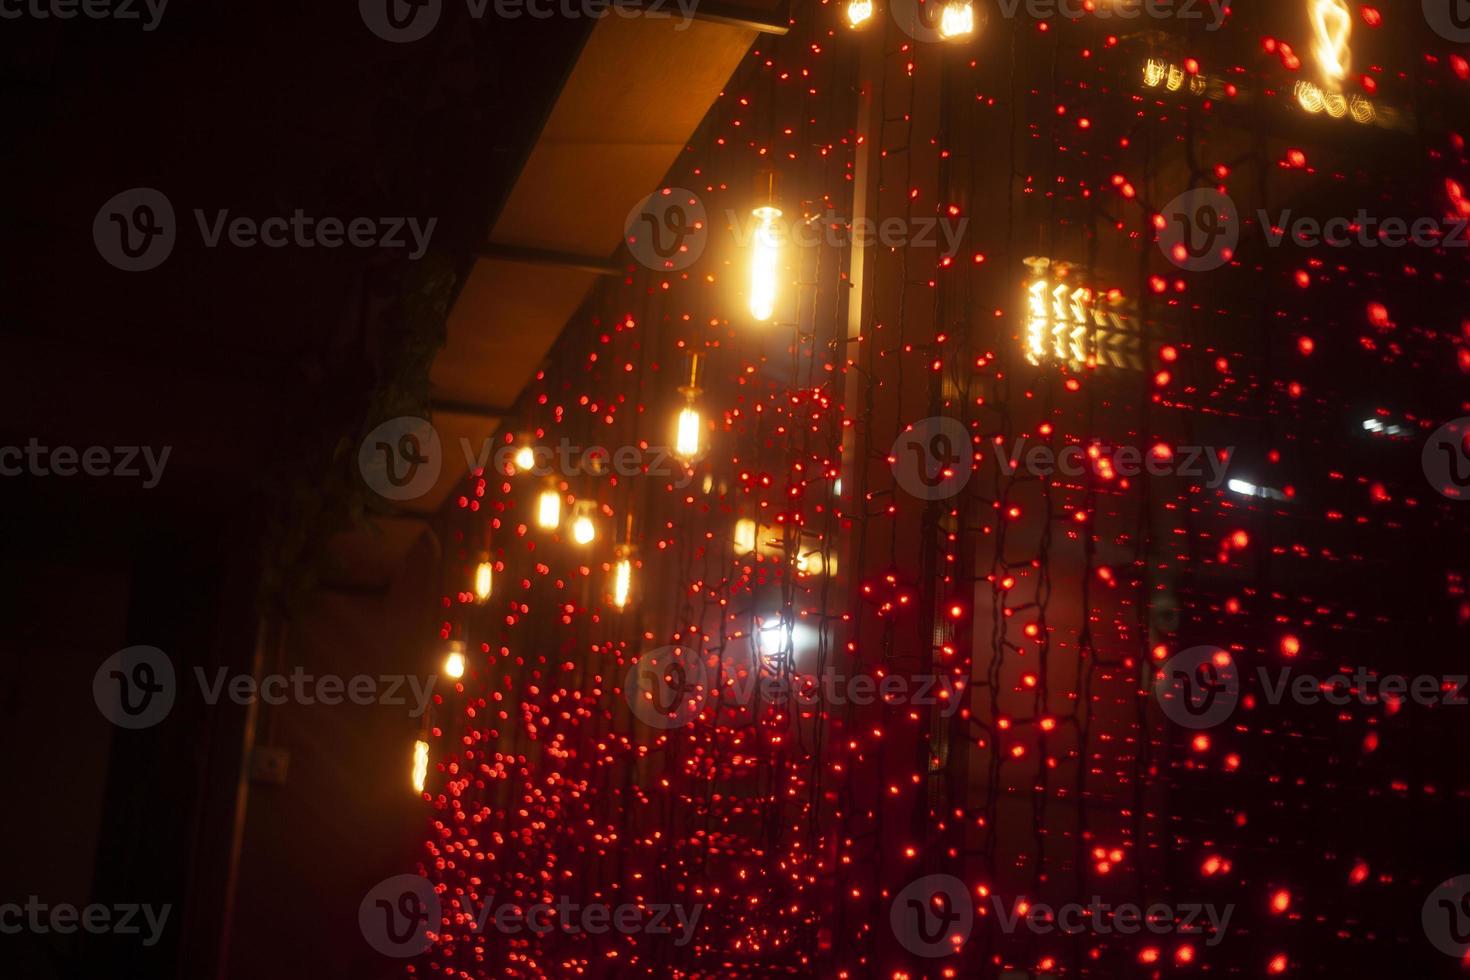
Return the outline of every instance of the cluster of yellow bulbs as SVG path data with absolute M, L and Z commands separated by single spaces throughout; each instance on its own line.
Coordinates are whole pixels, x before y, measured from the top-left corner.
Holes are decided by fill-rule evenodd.
M 536 512 L 536 525 L 543 530 L 556 530 L 562 523 L 562 494 L 557 488 L 548 487 L 537 497 Z M 570 524 L 570 536 L 577 545 L 587 546 L 597 539 L 597 525 L 594 519 L 595 507 L 587 501 L 577 506 Z M 620 610 L 626 607 L 631 593 L 632 568 L 631 559 L 621 558 L 614 567 L 612 597 L 615 606 Z M 698 413 L 689 406 L 681 414 L 679 421 L 681 441 L 691 441 L 697 448 L 699 423 Z M 477 576 L 476 594 L 482 602 L 489 596 L 490 568 L 488 560 L 481 563 Z M 523 446 L 513 457 L 517 470 L 528 471 L 534 466 L 534 453 L 530 446 Z M 686 422 L 686 416 L 693 416 L 693 422 Z M 691 430 L 691 434 L 685 437 L 685 427 Z
M 972 35 L 976 29 L 975 13 L 972 0 L 946 0 L 942 4 L 939 17 L 938 28 L 939 33 L 943 38 L 950 39 Z M 874 0 L 849 0 L 846 11 L 850 27 L 857 28 L 871 19 L 875 11 Z

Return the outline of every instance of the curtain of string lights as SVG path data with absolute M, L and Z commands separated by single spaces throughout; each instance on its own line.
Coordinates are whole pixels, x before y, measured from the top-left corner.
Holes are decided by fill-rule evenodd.
M 626 272 L 599 285 L 495 439 L 514 455 L 473 475 L 456 504 L 440 632 L 455 683 L 434 697 L 420 787 L 430 823 L 420 868 L 442 896 L 434 946 L 407 971 L 443 977 L 652 976 L 1018 977 L 1044 975 L 1448 975 L 1457 964 L 1425 939 L 1420 906 L 1437 883 L 1470 869 L 1464 832 L 1466 708 L 1383 699 L 1339 707 L 1271 700 L 1261 680 L 1279 670 L 1451 675 L 1468 658 L 1467 515 L 1426 480 L 1419 454 L 1430 431 L 1470 410 L 1466 253 L 1445 242 L 1413 248 L 1272 245 L 1292 216 L 1465 217 L 1467 64 L 1410 3 L 1394 7 L 1321 0 L 1235 5 L 1212 30 L 1211 15 L 1122 18 L 1103 0 L 1070 18 L 1011 4 L 795 3 L 788 36 L 761 36 L 667 179 L 703 206 L 706 238 L 694 261 L 649 269 L 625 253 Z M 474 927 L 483 903 L 554 904 L 558 900 L 701 908 L 689 942 L 644 930 L 514 932 Z M 1175 724 L 1156 696 L 1155 675 L 1174 655 L 1206 645 L 1231 663 L 1241 687 L 1230 719 L 1207 729 Z M 1214 269 L 1168 239 L 1172 200 L 1189 191 L 1228 194 L 1239 238 Z M 914 882 L 954 877 L 974 920 L 923 951 L 895 924 Z M 1159 906 L 1163 928 L 1127 931 L 1106 909 Z M 1071 448 L 1076 467 L 1039 473 L 1026 454 Z M 1092 905 L 1065 931 L 1027 911 Z M 903 681 L 906 694 L 862 698 L 856 678 Z M 1227 921 L 1184 922 L 1194 905 L 1230 910 Z M 910 456 L 934 478 L 918 491 L 904 477 Z M 1123 451 L 1160 465 L 1128 476 Z M 854 245 L 866 217 L 877 240 Z

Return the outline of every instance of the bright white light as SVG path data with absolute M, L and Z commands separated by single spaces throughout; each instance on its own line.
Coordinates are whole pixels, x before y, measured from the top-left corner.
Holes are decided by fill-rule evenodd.
M 1365 430 L 1372 433 L 1386 435 L 1391 437 L 1405 435 L 1410 432 L 1406 427 L 1395 424 L 1385 424 L 1375 417 L 1363 421 L 1362 425 Z
M 753 638 L 753 645 L 762 665 L 770 669 L 778 669 L 786 664 L 789 655 L 791 667 L 798 667 L 798 661 L 807 661 L 818 652 L 820 637 L 818 629 L 798 618 L 790 624 L 790 646 L 787 650 L 787 625 L 778 613 L 773 613 L 768 617 L 759 617 Z
M 535 467 L 535 455 L 533 449 L 529 446 L 523 446 L 516 451 L 513 460 L 514 464 L 517 470 L 524 472 L 529 471 Z
M 763 666 L 772 669 L 779 669 L 785 660 L 784 641 L 784 627 L 779 614 L 772 617 L 758 621 L 755 637 L 755 647 Z
M 585 515 L 577 517 L 573 523 L 572 535 L 575 542 L 582 545 L 589 544 L 594 540 L 596 532 L 593 520 Z
M 690 406 L 682 409 L 678 416 L 675 454 L 686 461 L 696 458 L 700 452 L 700 440 L 701 418 L 697 410 Z
M 873 10 L 872 0 L 850 0 L 847 9 L 847 16 L 851 27 L 855 27 L 865 22 L 872 16 Z
M 561 496 L 557 491 L 549 489 L 542 492 L 538 500 L 537 517 L 537 525 L 544 529 L 554 529 L 560 525 Z
M 842 481 L 840 477 L 834 481 L 833 488 L 833 494 L 836 496 L 841 496 L 842 492 Z
M 423 793 L 426 783 L 429 759 L 429 744 L 421 739 L 415 742 L 413 759 L 412 784 L 417 793 Z
M 613 594 L 614 605 L 620 610 L 626 607 L 630 595 L 632 570 L 631 561 L 626 558 L 616 563 L 615 572 Z
M 493 565 L 488 561 L 483 561 L 477 566 L 475 580 L 475 592 L 478 600 L 482 602 L 489 598 L 492 592 L 493 572 Z
M 760 222 L 754 234 L 749 309 L 755 319 L 762 322 L 770 320 L 774 312 L 780 245 L 775 223 L 782 215 L 782 210 L 771 206 L 755 208 L 752 215 Z
M 975 29 L 974 9 L 972 3 L 949 0 L 942 8 L 939 32 L 943 38 L 953 38 L 972 34 Z
M 1231 492 L 1241 495 L 1284 502 L 1288 500 L 1287 496 L 1281 491 L 1271 487 L 1259 486 L 1241 479 L 1230 479 L 1227 483 L 1227 487 Z

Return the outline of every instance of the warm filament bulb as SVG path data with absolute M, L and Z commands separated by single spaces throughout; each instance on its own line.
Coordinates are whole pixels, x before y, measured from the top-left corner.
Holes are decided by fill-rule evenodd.
M 780 209 L 769 206 L 754 209 L 753 215 L 760 223 L 755 232 L 749 307 L 752 315 L 757 321 L 768 321 L 773 315 L 776 296 L 776 283 L 779 254 L 779 243 L 774 222 L 783 215 Z
M 560 514 L 561 500 L 558 491 L 548 489 L 542 492 L 538 500 L 537 519 L 538 526 L 544 529 L 554 529 L 560 524 Z
M 422 740 L 415 741 L 413 760 L 412 783 L 416 792 L 422 794 L 426 785 L 429 757 L 429 744 Z
M 873 10 L 872 0 L 850 0 L 847 9 L 847 17 L 851 26 L 856 27 L 865 22 L 872 16 Z
M 591 518 L 584 515 L 576 518 L 573 524 L 572 531 L 573 538 L 576 543 L 584 545 L 592 542 L 595 537 L 595 525 Z
M 1350 42 L 1353 24 L 1353 15 L 1344 0 L 1312 0 L 1310 17 L 1315 36 L 1313 52 L 1329 85 L 1334 86 L 1346 77 L 1351 59 Z
M 951 0 L 942 7 L 940 26 L 941 37 L 952 38 L 973 34 L 975 27 L 974 12 L 973 5 L 969 2 L 959 2 L 959 0 Z
M 698 456 L 700 451 L 700 437 L 701 419 L 697 410 L 691 406 L 681 409 L 678 418 L 675 451 L 676 455 L 685 460 L 691 460 Z
M 485 560 L 477 565 L 474 588 L 478 601 L 483 602 L 491 596 L 493 577 L 493 565 Z
M 615 571 L 613 597 L 614 605 L 620 610 L 626 607 L 630 594 L 632 569 L 630 559 L 623 559 L 616 564 Z

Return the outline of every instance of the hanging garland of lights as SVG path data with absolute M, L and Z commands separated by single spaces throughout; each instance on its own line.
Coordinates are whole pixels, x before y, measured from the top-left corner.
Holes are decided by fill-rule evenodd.
M 1269 702 L 1251 677 L 1230 725 L 1192 732 L 1170 722 L 1150 692 L 1170 657 L 1205 643 L 1240 667 L 1364 664 L 1403 672 L 1402 652 L 1466 638 L 1465 518 L 1422 481 L 1418 443 L 1444 420 L 1470 412 L 1470 326 L 1464 253 L 1268 248 L 1282 209 L 1378 206 L 1461 218 L 1469 163 L 1459 129 L 1470 64 L 1436 46 L 1414 57 L 1408 14 L 1337 0 L 1229 10 L 1216 32 L 1185 21 L 1114 21 L 1105 2 L 1078 18 L 988 17 L 985 4 L 851 1 L 800 8 L 787 37 L 760 40 L 671 175 L 730 225 L 687 270 L 639 268 L 599 286 L 519 404 L 508 466 L 473 474 L 460 498 L 440 635 L 453 692 L 441 692 L 413 757 L 412 784 L 433 814 L 421 869 L 442 896 L 434 947 L 408 971 L 443 976 L 1148 976 L 1199 968 L 1248 977 L 1348 967 L 1384 976 L 1444 960 L 1416 931 L 1422 895 L 1464 867 L 1389 839 L 1416 820 L 1447 834 L 1463 816 L 1464 776 L 1421 761 L 1466 724 L 1442 715 L 1410 724 L 1382 703 L 1327 714 Z M 548 904 L 577 901 L 700 909 L 687 943 L 643 929 L 499 933 L 476 926 L 484 903 Z M 952 876 L 973 922 L 921 950 L 895 924 L 912 883 Z M 1239 241 L 1209 270 L 1190 236 L 1170 246 L 1177 194 L 1233 198 Z M 1163 905 L 1171 928 L 1127 931 L 1093 913 L 1077 931 L 1015 926 L 1034 905 Z M 926 678 L 935 697 L 856 697 L 869 685 Z M 1176 912 L 1195 903 L 1232 911 L 1206 931 L 1183 929 Z M 914 449 L 938 465 L 916 486 L 902 478 Z M 947 250 L 913 240 L 922 228 L 958 230 Z M 1039 473 L 1027 454 L 1067 459 L 1073 470 Z M 1125 448 L 1161 473 L 1129 474 Z M 1430 556 L 1404 570 L 1405 548 Z

